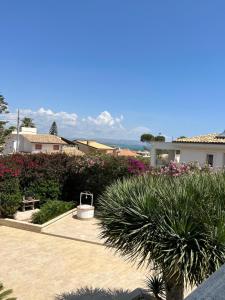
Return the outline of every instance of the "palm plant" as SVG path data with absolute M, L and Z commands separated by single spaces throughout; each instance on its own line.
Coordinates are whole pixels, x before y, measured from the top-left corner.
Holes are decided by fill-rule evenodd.
M 12 294 L 13 290 L 12 292 L 12 289 L 6 290 L 4 290 L 4 287 L 2 283 L 0 283 L 0 300 L 5 300 L 3 299 L 8 300 L 15 300 L 17 299 L 13 297 L 7 298 L 7 297 Z
M 105 193 L 99 199 L 100 205 L 101 237 L 105 239 L 105 245 L 114 247 L 131 260 L 138 259 L 139 265 L 145 262 L 161 273 L 164 280 L 167 300 L 182 300 L 184 296 L 184 290 L 185 284 L 198 284 L 215 271 L 225 262 L 225 179 L 224 174 L 196 174 L 182 176 L 178 178 L 163 176 L 141 176 L 117 182 L 106 189 Z
M 32 119 L 33 118 L 25 117 L 21 120 L 21 124 L 20 127 L 28 127 L 35 128 L 36 127 Z

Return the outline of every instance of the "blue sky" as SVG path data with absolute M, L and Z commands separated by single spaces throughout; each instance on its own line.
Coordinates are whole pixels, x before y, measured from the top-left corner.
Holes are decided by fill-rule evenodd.
M 192 135 L 224 131 L 225 124 L 225 2 L 217 0 L 163 0 L 135 0 L 19 0 L 0 0 L 1 21 L 0 30 L 0 93 L 4 95 L 10 105 L 11 113 L 8 118 L 14 122 L 16 108 L 20 107 L 23 115 L 28 115 L 34 118 L 40 131 L 48 131 L 50 123 L 55 119 L 58 123 L 61 134 L 68 136 L 103 137 L 138 139 L 142 132 L 148 131 L 156 134 L 160 132 L 169 137 L 183 135 Z

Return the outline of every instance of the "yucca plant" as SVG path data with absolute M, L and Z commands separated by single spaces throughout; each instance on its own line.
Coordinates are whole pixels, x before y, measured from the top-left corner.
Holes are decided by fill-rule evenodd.
M 153 264 L 155 270 L 160 271 L 165 284 L 166 300 L 182 300 L 184 296 L 184 290 L 185 284 L 195 285 L 200 283 L 207 277 L 219 268 L 225 261 L 225 179 L 224 174 L 220 174 L 199 174 L 187 175 L 176 178 L 164 176 L 141 176 L 117 182 L 108 188 L 99 200 L 100 206 L 101 235 L 107 246 L 112 246 L 132 260 L 138 259 L 140 265 L 146 261 L 150 268 Z
M 148 290 L 153 296 L 154 294 L 155 299 L 160 300 L 166 299 L 165 298 L 165 284 L 163 278 L 160 276 L 154 275 L 156 276 L 153 276 L 147 277 L 146 284 L 148 288 Z
M 4 287 L 2 283 L 0 283 L 0 300 L 16 300 L 16 298 L 12 297 L 8 298 L 8 296 L 12 294 L 13 290 L 12 292 L 12 289 L 4 290 Z

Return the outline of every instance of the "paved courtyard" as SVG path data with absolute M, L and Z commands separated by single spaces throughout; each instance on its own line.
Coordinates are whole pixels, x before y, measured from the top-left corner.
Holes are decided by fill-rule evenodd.
M 69 214 L 56 222 L 48 226 L 41 231 L 43 232 L 58 236 L 70 238 L 83 241 L 86 241 L 98 244 L 103 244 L 103 242 L 99 237 L 100 232 L 98 224 L 99 221 L 95 218 L 88 220 L 80 220 L 71 214 Z
M 113 288 L 119 289 L 120 288 L 133 290 L 138 287 L 143 287 L 146 273 L 144 269 L 138 270 L 133 266 L 122 258 L 114 254 L 112 250 L 107 249 L 103 246 L 46 235 L 12 228 L 8 227 L 0 226 L 0 239 L 1 243 L 0 254 L 0 280 L 4 283 L 7 288 L 13 288 L 18 300 L 54 300 L 57 293 L 68 292 L 82 287 Z

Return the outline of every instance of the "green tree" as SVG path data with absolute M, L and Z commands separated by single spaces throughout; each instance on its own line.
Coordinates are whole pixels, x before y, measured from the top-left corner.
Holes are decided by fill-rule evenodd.
M 187 137 L 185 136 L 182 136 L 178 137 L 178 139 L 182 139 Z
M 167 300 L 183 300 L 185 284 L 195 285 L 200 283 L 219 268 L 225 261 L 225 178 L 224 174 L 208 174 L 187 175 L 176 178 L 164 176 L 140 176 L 120 181 L 107 188 L 99 200 L 100 204 L 99 215 L 101 227 L 101 235 L 107 246 L 113 247 L 132 260 L 137 260 L 141 264 L 146 262 L 149 267 L 153 266 L 157 273 L 161 273 L 165 286 Z
M 23 127 L 28 127 L 35 128 L 36 127 L 32 119 L 33 118 L 25 117 L 21 120 L 21 123 L 20 128 Z
M 15 128 L 14 126 L 6 127 L 7 121 L 0 120 L 0 152 L 2 149 L 2 145 L 3 147 L 6 138 Z M 5 99 L 1 94 L 0 96 L 0 115 L 3 114 L 8 113 L 8 104 L 5 100 Z
M 54 121 L 51 126 L 49 132 L 51 135 L 56 135 L 57 137 L 58 133 L 58 130 L 56 122 Z
M 2 96 L 4 95 L 0 95 L 0 114 L 4 113 L 8 113 L 8 103 L 6 102 L 4 97 Z
M 140 138 L 140 141 L 143 142 L 151 142 L 155 140 L 154 136 L 151 134 L 142 134 Z
M 155 141 L 161 142 L 165 142 L 165 137 L 161 135 L 157 135 L 159 136 L 155 136 Z

